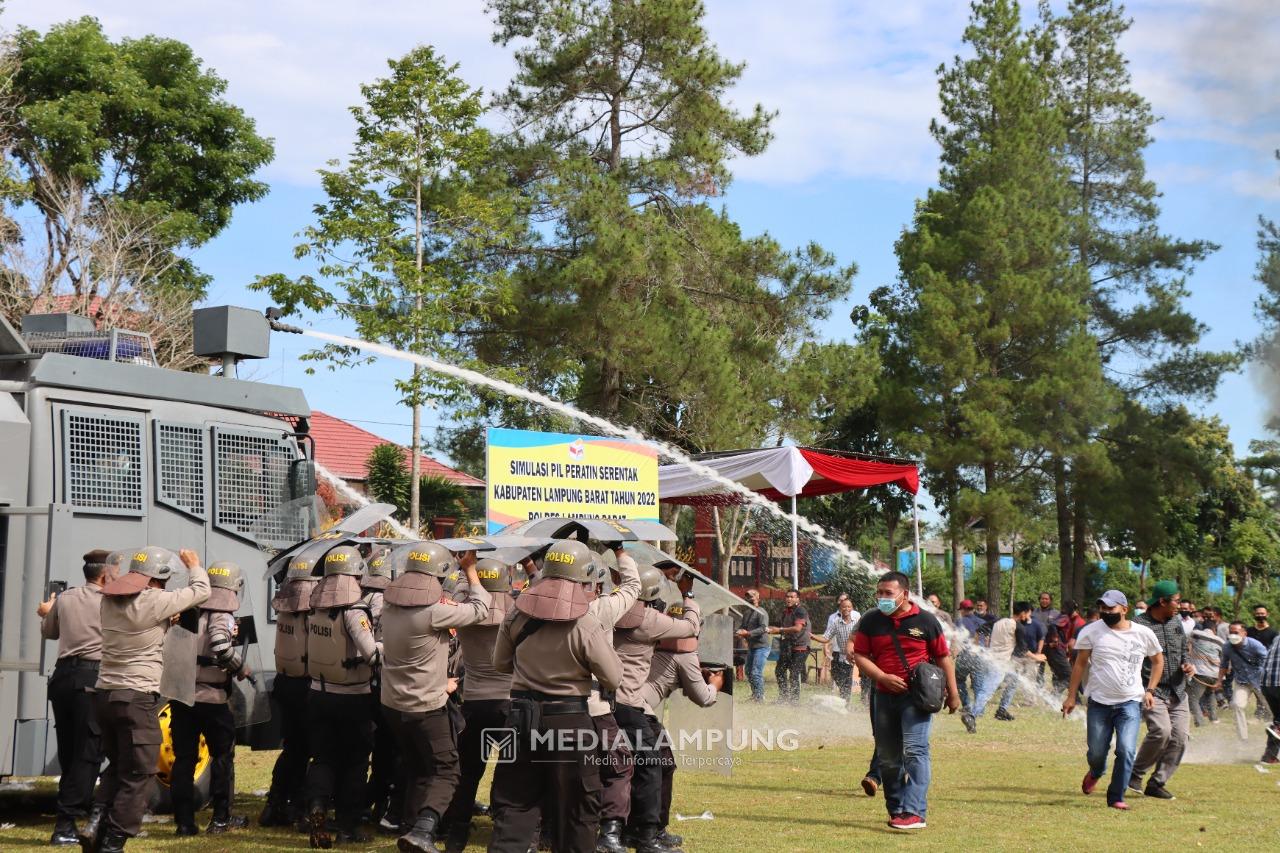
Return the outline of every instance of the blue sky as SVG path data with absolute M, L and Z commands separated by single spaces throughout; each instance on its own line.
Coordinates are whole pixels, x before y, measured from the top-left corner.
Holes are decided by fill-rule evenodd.
M 850 306 L 895 276 L 892 243 L 936 173 L 936 149 L 926 131 L 937 106 L 935 68 L 958 52 L 968 5 L 952 0 L 898 0 L 894 3 L 811 0 L 709 0 L 707 28 L 726 57 L 748 63 L 733 99 L 745 107 L 758 102 L 779 112 L 773 145 L 763 156 L 734 164 L 737 178 L 724 202 L 748 233 L 768 231 L 789 247 L 814 239 L 860 267 Z M 465 79 L 490 91 L 510 79 L 511 57 L 490 41 L 491 26 L 479 0 L 386 0 L 364 4 L 326 0 L 255 2 L 8 0 L 0 25 L 40 27 L 85 14 L 98 17 L 112 37 L 158 34 L 183 39 L 229 83 L 228 97 L 256 119 L 262 132 L 276 139 L 277 158 L 263 173 L 273 190 L 265 200 L 238 209 L 229 228 L 195 257 L 216 280 L 208 303 L 266 306 L 262 296 L 245 292 L 244 284 L 260 273 L 302 271 L 292 258 L 295 233 L 309 223 L 311 206 L 320 199 L 315 169 L 348 150 L 353 128 L 347 108 L 358 100 L 358 85 L 383 74 L 386 59 L 428 42 L 461 66 Z M 1210 328 L 1205 345 L 1224 348 L 1255 334 L 1254 234 L 1259 213 L 1280 217 L 1280 169 L 1272 154 L 1280 144 L 1280 25 L 1271 0 L 1141 0 L 1127 4 L 1135 23 L 1124 44 L 1137 86 L 1163 118 L 1148 154 L 1149 169 L 1164 192 L 1162 225 L 1175 235 L 1213 240 L 1223 247 L 1191 277 L 1191 308 Z M 390 439 L 407 443 L 409 414 L 397 402 L 390 380 L 408 370 L 396 363 L 307 377 L 295 358 L 308 347 L 302 339 L 276 335 L 271 360 L 254 364 L 241 375 L 302 386 L 313 407 L 358 422 Z M 1263 434 L 1264 403 L 1248 374 L 1227 378 L 1216 400 L 1202 408 L 1226 420 L 1238 450 Z M 849 335 L 848 306 L 840 306 L 822 329 L 832 339 Z M 319 330 L 348 332 L 339 320 L 309 318 Z

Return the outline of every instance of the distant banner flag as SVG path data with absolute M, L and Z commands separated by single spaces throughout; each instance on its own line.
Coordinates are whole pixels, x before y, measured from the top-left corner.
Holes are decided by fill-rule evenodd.
M 493 428 L 487 432 L 487 529 L 490 534 L 513 522 L 552 516 L 569 516 L 658 521 L 658 462 L 656 449 L 644 443 L 606 437 Z

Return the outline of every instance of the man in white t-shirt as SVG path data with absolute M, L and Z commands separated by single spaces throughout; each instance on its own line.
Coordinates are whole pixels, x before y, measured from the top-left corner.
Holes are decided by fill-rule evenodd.
M 1128 598 L 1119 590 L 1107 590 L 1097 603 L 1101 619 L 1086 625 L 1077 635 L 1075 648 L 1077 656 L 1062 709 L 1064 716 L 1071 714 L 1085 669 L 1089 668 L 1087 723 L 1087 759 L 1089 766 L 1081 785 L 1083 794 L 1090 794 L 1105 771 L 1108 751 L 1114 734 L 1116 759 L 1107 793 L 1108 806 L 1121 810 L 1129 809 L 1124 800 L 1125 787 L 1135 759 L 1142 707 L 1151 708 L 1165 660 L 1159 642 L 1151 628 L 1128 621 Z M 1141 671 L 1145 658 L 1151 658 L 1151 674 L 1144 692 Z

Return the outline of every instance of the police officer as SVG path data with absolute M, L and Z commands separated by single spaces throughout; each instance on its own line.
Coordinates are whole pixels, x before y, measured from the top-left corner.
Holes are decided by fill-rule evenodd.
M 493 669 L 492 654 L 498 630 L 513 606 L 510 567 L 496 559 L 485 557 L 477 560 L 476 572 L 480 585 L 491 594 L 490 610 L 484 621 L 456 629 L 466 674 L 461 710 L 465 725 L 458 740 L 460 774 L 452 800 L 441 823 L 446 829 L 446 851 L 462 851 L 469 837 L 471 817 L 478 789 L 486 764 L 481 732 L 504 727 L 510 704 L 511 675 Z
M 150 545 L 133 555 L 128 572 L 105 585 L 101 604 L 102 658 L 93 701 L 104 753 L 109 762 L 101 780 L 90 817 L 77 836 L 83 850 L 118 853 L 124 849 L 127 839 L 139 833 L 156 772 L 162 738 L 158 715 L 164 703 L 158 693 L 163 667 L 162 648 L 172 617 L 205 601 L 210 593 L 209 579 L 196 554 L 188 549 L 180 552 L 181 563 L 190 571 L 190 586 L 169 592 L 164 588 L 180 561 L 170 550 Z
M 543 572 L 519 597 L 497 635 L 492 661 L 497 671 L 513 673 L 510 724 L 517 732 L 514 761 L 497 765 L 492 791 L 495 822 L 489 853 L 525 853 L 536 832 L 544 795 L 555 808 L 553 849 L 566 853 L 590 853 L 596 847 L 600 809 L 600 786 L 592 723 L 586 704 L 594 676 L 604 692 L 616 690 L 621 682 L 622 669 L 600 619 L 589 612 L 588 586 L 594 580 L 595 555 L 581 542 L 566 540 L 555 543 L 545 554 Z
M 100 611 L 102 587 L 116 577 L 117 567 L 109 562 L 109 552 L 95 549 L 84 555 L 82 568 L 85 584 L 65 591 L 38 605 L 37 614 L 42 617 L 41 632 L 45 639 L 59 641 L 57 662 L 48 682 L 48 697 L 54 715 L 58 757 L 61 774 L 58 789 L 56 825 L 49 842 L 55 846 L 76 846 L 76 818 L 85 817 L 92 807 L 94 787 L 101 763 L 101 743 L 91 701 L 91 691 L 97 679 L 102 650 Z
M 177 701 L 170 704 L 174 760 L 171 776 L 171 792 L 177 836 L 191 836 L 199 834 L 195 822 L 194 779 L 200 739 L 203 735 L 210 754 L 212 819 L 206 831 L 211 834 L 220 834 L 246 825 L 244 818 L 231 816 L 234 778 L 235 720 L 229 705 L 232 678 L 244 678 L 252 675 L 246 663 L 244 646 L 235 642 L 238 630 L 233 614 L 239 609 L 243 578 L 240 567 L 233 562 L 217 561 L 208 566 L 210 596 L 200 608 L 196 630 L 197 643 L 195 703 L 191 708 Z
M 426 541 L 415 544 L 408 554 L 403 573 L 386 590 L 383 618 L 386 640 L 383 676 L 383 711 L 399 743 L 406 766 L 405 820 L 413 826 L 397 840 L 400 851 L 438 851 L 435 838 L 440 820 L 450 804 L 459 775 L 457 744 L 458 729 L 448 707 L 448 658 L 450 629 L 479 624 L 488 618 L 492 597 L 477 575 L 475 550 L 461 552 L 460 566 L 467 583 L 460 602 L 445 594 L 441 581 L 460 567 L 450 551 L 438 543 Z
M 676 764 L 657 710 L 670 694 L 679 689 L 695 704 L 702 708 L 714 704 L 723 683 L 723 675 L 719 672 L 706 672 L 701 667 L 697 652 L 698 638 L 661 640 L 657 645 L 645 683 L 636 695 L 645 713 L 652 741 L 661 744 L 659 751 L 662 776 L 659 810 L 659 841 L 677 848 L 682 842 L 682 838 L 667 833 L 674 775 Z M 635 789 L 631 796 L 652 798 L 652 792 Z M 683 608 L 681 604 L 668 609 L 668 615 L 681 615 Z
M 381 666 L 375 666 L 371 686 L 371 712 L 374 725 L 374 737 L 367 805 L 371 807 L 371 816 L 385 832 L 399 830 L 402 809 L 393 802 L 403 794 L 396 788 L 399 771 L 398 753 L 394 736 L 382 715 L 380 698 L 381 682 Z M 370 550 L 365 572 L 361 577 L 362 601 L 369 609 L 375 641 L 382 642 L 381 619 L 384 603 L 384 592 L 392 579 L 392 567 L 388 557 L 389 549 L 382 545 L 374 545 Z
M 311 610 L 311 597 L 319 578 L 314 575 L 315 560 L 301 555 L 290 561 L 284 580 L 270 604 L 276 615 L 275 657 L 276 675 L 272 688 L 272 701 L 282 735 L 282 749 L 273 767 L 271 784 L 259 824 L 265 827 L 295 824 L 302 819 L 305 806 L 306 777 L 309 754 L 307 731 L 307 699 L 311 689 L 306 654 L 308 616 Z
M 676 849 L 659 839 L 662 772 L 658 744 L 638 694 L 648 676 L 656 642 L 696 637 L 700 627 L 699 609 L 690 592 L 685 593 L 685 604 L 680 617 L 667 616 L 660 594 L 666 581 L 662 573 L 652 565 L 640 569 L 641 599 L 616 623 L 613 641 L 623 668 L 623 680 L 616 697 L 615 718 L 636 752 L 631 781 L 631 805 L 627 824 L 628 836 L 633 839 L 638 853 L 668 853 Z
M 592 691 L 588 698 L 588 708 L 600 744 L 600 772 L 602 787 L 602 806 L 597 853 L 627 853 L 620 836 L 629 814 L 632 767 L 632 754 L 618 726 L 613 711 L 613 693 L 601 693 L 599 683 L 593 682 Z M 614 591 L 591 602 L 588 611 L 597 616 L 606 628 L 612 642 L 613 629 L 617 621 L 636 604 L 640 590 L 638 567 L 634 559 L 618 544 L 613 552 L 617 568 L 613 573 Z
M 308 820 L 311 848 L 329 849 L 334 839 L 326 824 L 329 799 L 335 799 L 338 842 L 359 842 L 371 840 L 359 828 L 373 735 L 370 699 L 370 679 L 381 650 L 375 640 L 368 606 L 363 604 L 359 580 L 365 569 L 364 560 L 354 546 L 336 546 L 324 556 L 325 575 L 312 594 L 306 651 L 311 684 L 308 700 L 309 740 L 313 759 L 307 776 Z

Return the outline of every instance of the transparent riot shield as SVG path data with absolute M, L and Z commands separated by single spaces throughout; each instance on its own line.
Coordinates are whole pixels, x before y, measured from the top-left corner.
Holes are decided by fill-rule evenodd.
M 724 687 L 717 695 L 715 703 L 705 708 L 697 706 L 680 691 L 673 693 L 666 703 L 666 728 L 670 739 L 678 770 L 710 772 L 725 776 L 732 775 L 734 738 L 741 738 L 742 733 L 734 733 L 734 706 L 732 690 L 733 667 L 723 669 Z

